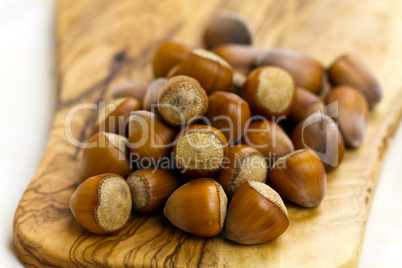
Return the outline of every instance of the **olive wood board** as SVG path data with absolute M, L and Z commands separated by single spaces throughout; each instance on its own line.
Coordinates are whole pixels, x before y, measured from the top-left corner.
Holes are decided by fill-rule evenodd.
M 77 1 L 59 0 L 57 9 L 55 35 L 57 46 L 58 104 L 46 151 L 35 175 L 20 202 L 15 214 L 13 240 L 16 253 L 27 267 L 121 267 L 125 266 L 224 267 L 339 267 L 355 267 L 358 263 L 368 214 L 386 150 L 401 118 L 402 110 L 402 50 L 402 2 L 397 0 L 379 1 L 375 0 L 357 1 L 340 0 L 278 1 L 271 0 L 193 1 L 172 0 L 168 1 L 94 0 Z M 375 73 L 383 88 L 383 100 L 370 112 L 368 131 L 363 144 L 359 149 L 347 151 L 342 165 L 328 175 L 327 193 L 322 205 L 314 209 L 303 209 L 287 203 L 291 223 L 287 231 L 280 237 L 268 243 L 257 245 L 241 245 L 225 240 L 223 235 L 207 239 L 194 236 L 176 229 L 160 214 L 132 216 L 127 226 L 114 235 L 104 236 L 92 234 L 82 228 L 74 219 L 68 205 L 70 197 L 79 184 L 76 169 L 78 162 L 79 149 L 66 138 L 65 127 L 66 114 L 79 103 L 96 103 L 101 100 L 110 100 L 113 87 L 131 80 L 152 80 L 150 61 L 157 45 L 164 40 L 172 38 L 196 46 L 201 44 L 202 31 L 212 18 L 226 12 L 236 12 L 244 16 L 255 29 L 255 44 L 262 48 L 282 47 L 296 49 L 318 59 L 327 65 L 340 54 L 351 53 L 362 59 Z M 97 113 L 91 109 L 82 109 L 72 118 L 72 135 L 81 142 L 89 137 Z

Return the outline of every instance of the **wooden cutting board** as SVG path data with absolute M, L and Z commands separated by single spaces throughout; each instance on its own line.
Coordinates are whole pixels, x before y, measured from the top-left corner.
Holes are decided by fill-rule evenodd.
M 401 118 L 402 110 L 402 2 L 397 0 L 380 1 L 374 0 L 357 1 L 341 0 L 281 1 L 238 0 L 228 1 L 190 1 L 172 0 L 168 1 L 96 0 L 77 1 L 61 0 L 58 5 L 56 30 L 58 75 L 58 106 L 48 144 L 41 163 L 15 214 L 13 239 L 16 253 L 27 266 L 89 267 L 94 266 L 177 266 L 182 267 L 197 266 L 294 267 L 317 267 L 356 266 L 359 258 L 368 214 L 385 152 Z M 69 209 L 69 198 L 78 185 L 76 171 L 79 149 L 67 139 L 64 126 L 69 111 L 78 104 L 110 99 L 111 91 L 115 86 L 130 80 L 152 80 L 150 60 L 157 45 L 163 40 L 170 38 L 185 41 L 191 45 L 200 44 L 202 30 L 209 21 L 218 14 L 230 11 L 238 12 L 250 21 L 256 32 L 255 44 L 266 49 L 276 46 L 300 50 L 328 64 L 338 55 L 346 52 L 354 54 L 363 59 L 377 75 L 383 87 L 385 99 L 370 113 L 368 133 L 361 148 L 347 152 L 342 165 L 328 176 L 328 189 L 323 204 L 315 209 L 302 209 L 288 204 L 291 223 L 286 233 L 278 239 L 262 245 L 244 246 L 227 241 L 221 236 L 208 239 L 199 238 L 176 229 L 161 215 L 133 216 L 128 226 L 115 235 L 103 236 L 90 234 L 77 224 Z M 84 141 L 89 134 L 97 112 L 90 109 L 82 109 L 72 118 L 72 134 L 77 140 Z

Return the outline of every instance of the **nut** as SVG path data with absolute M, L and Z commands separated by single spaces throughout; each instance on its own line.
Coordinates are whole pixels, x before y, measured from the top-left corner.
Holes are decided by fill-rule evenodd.
M 153 69 L 155 78 L 162 77 L 166 77 L 166 76 L 170 69 L 185 59 L 190 52 L 191 48 L 185 45 L 176 42 L 170 41 L 165 41 L 159 46 L 154 55 L 153 62 Z
M 289 115 L 289 119 L 297 123 L 303 120 L 315 112 L 319 111 L 323 113 L 325 112 L 325 108 L 323 102 L 318 96 L 307 90 L 299 87 L 296 87 L 296 100 L 292 111 Z
M 274 159 L 281 157 L 288 154 L 294 150 L 294 147 L 291 140 L 279 125 L 273 122 L 265 120 L 266 121 L 260 120 L 262 121 L 256 121 L 252 123 L 247 127 L 244 138 L 242 143 L 250 146 L 256 149 L 261 152 L 264 156 L 272 161 L 270 165 L 274 163 Z
M 317 112 L 300 122 L 295 128 L 291 134 L 291 138 L 296 149 L 310 149 L 317 153 L 324 164 L 327 171 L 330 171 L 337 167 L 342 161 L 344 153 L 344 144 L 341 133 L 339 131 L 336 123 L 331 118 L 324 114 Z
M 221 44 L 233 43 L 238 44 L 251 44 L 253 39 L 253 31 L 251 27 L 247 21 L 242 17 L 237 14 L 228 14 L 219 17 L 213 20 L 207 28 L 204 35 L 204 43 L 208 49 Z
M 149 111 L 151 111 L 158 114 L 159 112 L 157 108 L 157 104 L 159 96 L 159 93 L 161 89 L 165 84 L 168 80 L 167 78 L 157 78 L 151 82 L 145 94 L 143 102 L 143 109 Z
M 92 177 L 83 182 L 76 190 L 71 197 L 69 205 L 72 212 L 79 224 L 89 231 L 96 234 L 106 234 L 115 232 L 122 228 L 128 220 L 130 215 L 132 206 L 130 190 L 125 180 L 117 174 L 106 173 Z
M 368 68 L 361 62 L 355 57 L 350 55 L 345 55 L 335 60 L 332 64 L 328 69 L 328 77 L 330 81 L 333 86 L 344 85 L 350 86 L 360 91 L 365 97 L 370 107 L 372 107 L 376 104 L 381 100 L 382 96 L 381 88 L 376 79 Z
M 201 178 L 189 182 L 177 189 L 169 198 L 166 203 L 164 210 L 164 214 L 173 225 L 187 232 L 203 237 L 211 237 L 217 235 L 222 231 L 226 214 L 227 204 L 227 198 L 223 189 L 217 182 L 209 178 Z
M 195 124 L 184 129 L 176 136 L 173 151 L 176 167 L 186 175 L 194 177 L 199 177 L 212 175 L 220 171 L 228 150 L 227 145 L 227 141 L 224 135 L 216 128 L 209 126 Z
M 131 97 L 136 99 L 142 102 L 145 96 L 145 94 L 148 88 L 148 83 L 143 82 L 139 81 L 132 81 L 134 82 L 129 82 L 121 85 L 114 90 L 113 93 L 113 98 L 115 99 L 127 97 Z
M 220 130 L 226 138 L 229 144 L 233 144 L 240 140 L 244 133 L 246 123 L 249 121 L 251 115 L 249 106 L 247 102 L 240 97 L 232 93 L 226 92 L 219 91 L 212 93 L 209 97 L 209 107 L 206 116 L 210 122 L 212 126 Z
M 262 115 L 266 117 L 286 115 L 291 112 L 296 99 L 295 87 L 294 82 L 289 73 L 277 67 L 260 67 L 256 69 L 248 76 L 243 88 L 242 94 L 244 99 L 248 102 L 253 113 Z
M 104 108 L 100 113 L 95 125 L 93 133 L 101 132 L 101 131 L 119 134 L 123 136 L 127 136 L 127 123 L 126 121 L 132 111 L 141 110 L 141 102 L 136 99 L 129 97 L 120 98 L 107 102 Z
M 287 71 L 293 78 L 296 86 L 304 88 L 316 94 L 320 93 L 322 89 L 323 85 L 324 69 L 321 63 L 311 58 L 304 54 L 297 51 L 286 49 L 275 48 L 270 50 L 266 52 L 261 53 L 256 62 L 257 66 L 263 66 L 267 65 L 276 66 L 281 68 Z
M 247 78 L 248 77 L 241 72 L 236 70 L 233 70 L 233 76 L 232 83 L 227 92 L 230 92 L 235 94 L 241 96 L 241 92 L 244 84 Z
M 165 203 L 170 195 L 182 184 L 179 175 L 170 170 L 159 168 L 151 167 L 135 171 L 128 176 L 127 181 L 130 188 L 132 200 L 133 211 L 139 213 L 151 213 L 163 209 Z
M 209 51 L 202 49 L 194 49 L 187 57 L 182 63 L 175 67 L 176 68 L 169 73 L 169 77 L 180 75 L 186 75 L 192 77 L 198 81 L 208 94 L 209 94 L 215 91 L 224 91 L 228 90 L 232 82 L 232 68 L 225 60 L 213 53 Z
M 162 87 L 159 93 L 158 104 L 159 113 L 166 122 L 174 126 L 184 126 L 201 116 L 204 115 L 208 108 L 208 97 L 205 91 L 198 82 L 198 81 L 190 77 L 181 75 L 183 76 L 177 76 L 170 78 L 168 82 Z
M 253 181 L 246 181 L 235 191 L 228 208 L 225 228 L 226 238 L 235 242 L 242 244 L 255 244 L 264 243 L 276 238 L 286 231 L 289 225 L 289 219 L 287 210 L 280 196 L 274 190 L 264 183 Z
M 245 145 L 238 145 L 229 147 L 228 156 L 229 163 L 214 177 L 222 186 L 228 196 L 232 196 L 238 187 L 244 182 L 248 180 L 251 180 L 265 183 L 267 175 L 268 167 L 267 163 L 262 154 L 257 150 L 249 146 Z
M 226 60 L 232 67 L 234 69 L 244 74 L 244 75 L 248 75 L 255 66 L 256 59 L 261 52 L 259 48 L 247 45 L 235 44 L 223 44 L 213 48 L 213 52 L 217 55 Z
M 90 138 L 87 143 L 97 143 L 94 147 L 83 148 L 83 151 L 79 166 L 79 180 L 83 181 L 93 176 L 104 173 L 114 173 L 124 177 L 128 175 L 131 171 L 127 156 L 128 156 L 128 151 L 127 146 L 129 140 L 125 137 L 113 133 L 99 132 Z
M 278 160 L 272 167 L 269 173 L 267 184 L 273 188 L 283 198 L 304 207 L 310 208 L 318 206 L 324 198 L 326 190 L 326 175 L 324 166 L 317 154 L 310 150 L 302 149 L 291 153 Z
M 326 101 L 327 105 L 337 101 L 338 103 L 338 117 L 334 119 L 337 121 L 344 140 L 346 145 L 353 148 L 359 147 L 365 136 L 368 118 L 368 104 L 363 94 L 351 87 L 347 86 L 340 86 L 331 90 L 327 96 Z
M 131 160 L 138 161 L 142 164 L 147 165 L 156 162 L 169 155 L 172 143 L 177 132 L 163 121 L 160 117 L 148 111 L 136 111 L 131 113 L 129 120 L 129 144 L 131 156 Z

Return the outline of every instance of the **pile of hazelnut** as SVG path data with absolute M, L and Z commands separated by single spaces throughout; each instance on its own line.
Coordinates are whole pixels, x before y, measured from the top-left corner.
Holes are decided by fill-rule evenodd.
M 164 41 L 157 49 L 153 59 L 153 70 L 156 79 L 149 84 L 137 81 L 122 85 L 113 92 L 113 100 L 107 103 L 97 119 L 94 134 L 86 144 L 93 144 L 82 150 L 79 168 L 80 185 L 71 197 L 70 208 L 77 221 L 89 231 L 98 234 L 109 234 L 123 228 L 132 213 L 154 213 L 162 210 L 167 219 L 175 226 L 192 234 L 204 237 L 216 236 L 223 231 L 226 238 L 241 244 L 254 244 L 267 242 L 281 235 L 289 226 L 289 216 L 282 198 L 304 208 L 313 208 L 320 205 L 326 193 L 326 174 L 341 164 L 345 147 L 357 148 L 364 139 L 369 111 L 381 98 L 381 90 L 376 80 L 367 68 L 353 56 L 347 55 L 338 58 L 326 70 L 321 63 L 299 52 L 287 49 L 275 48 L 266 51 L 251 45 L 253 37 L 250 25 L 238 15 L 230 14 L 216 18 L 206 29 L 204 36 L 206 49 L 194 48 L 172 41 Z M 327 80 L 333 88 L 323 93 Z

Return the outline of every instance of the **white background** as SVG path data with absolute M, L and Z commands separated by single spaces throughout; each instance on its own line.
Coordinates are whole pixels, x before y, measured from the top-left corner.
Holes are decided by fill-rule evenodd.
M 55 77 L 54 48 L 53 39 L 55 2 L 51 0 L 0 0 L 0 172 L 0 267 L 20 267 L 21 265 L 14 253 L 12 243 L 12 226 L 14 212 L 23 193 L 32 178 L 41 159 L 47 140 L 55 107 Z M 401 167 L 402 131 L 400 127 L 393 142 L 390 146 L 375 196 L 367 227 L 364 244 L 359 267 L 402 267 L 400 256 L 402 252 L 402 184 Z

